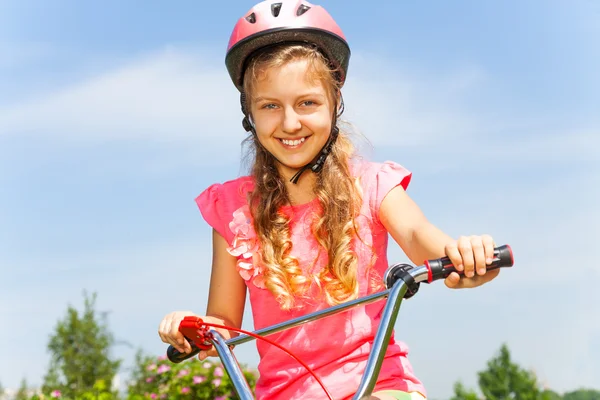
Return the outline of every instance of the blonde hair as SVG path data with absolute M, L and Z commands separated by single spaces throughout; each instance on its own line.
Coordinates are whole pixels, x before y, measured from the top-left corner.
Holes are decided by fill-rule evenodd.
M 358 297 L 358 260 L 352 245 L 353 239 L 358 234 L 355 219 L 362 205 L 362 195 L 358 181 L 351 176 L 350 161 L 356 151 L 347 134 L 340 131 L 322 170 L 317 176 L 314 192 L 321 206 L 322 214 L 314 217 L 312 224 L 312 232 L 320 246 L 319 256 L 323 250 L 327 252 L 328 265 L 314 279 L 304 275 L 297 259 L 290 254 L 292 247 L 288 216 L 280 209 L 290 203 L 284 180 L 278 173 L 274 157 L 263 148 L 253 134 L 248 139 L 254 158 L 251 173 L 255 183 L 253 191 L 249 193 L 248 198 L 256 232 L 259 239 L 266 287 L 271 291 L 284 311 L 294 307 L 296 297 L 304 295 L 313 280 L 324 290 L 326 300 L 331 306 Z M 250 101 L 256 82 L 269 68 L 280 67 L 292 61 L 307 60 L 307 79 L 320 81 L 326 88 L 332 104 L 337 104 L 339 89 L 336 70 L 331 67 L 324 56 L 316 48 L 306 45 L 286 45 L 273 47 L 253 58 L 245 72 L 244 81 L 244 91 L 246 95 L 245 109 L 250 111 Z

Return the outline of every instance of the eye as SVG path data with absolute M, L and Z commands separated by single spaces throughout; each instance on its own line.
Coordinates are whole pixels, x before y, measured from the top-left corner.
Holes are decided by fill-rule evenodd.
M 260 107 L 262 109 L 273 109 L 277 106 L 276 105 L 272 103 L 267 103 L 269 104 L 265 104 Z
M 306 100 L 301 103 L 304 106 L 313 106 L 317 104 L 315 101 L 311 100 Z

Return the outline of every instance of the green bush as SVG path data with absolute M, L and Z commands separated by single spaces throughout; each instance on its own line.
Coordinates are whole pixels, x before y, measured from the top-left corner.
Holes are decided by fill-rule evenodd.
M 66 396 L 58 389 L 53 390 L 48 393 L 40 393 L 28 398 L 28 400 L 50 400 L 54 399 L 67 400 L 118 400 L 118 394 L 111 391 L 108 385 L 102 380 L 97 380 L 93 386 L 92 390 L 80 393 L 75 397 L 70 397 Z
M 237 399 L 232 382 L 219 361 L 200 361 L 196 358 L 174 365 L 163 356 L 156 358 L 147 358 L 138 360 L 138 369 L 134 374 L 134 381 L 129 385 L 127 400 L 164 399 L 175 400 L 182 399 L 215 400 Z M 250 387 L 254 389 L 258 373 L 243 366 L 242 370 Z

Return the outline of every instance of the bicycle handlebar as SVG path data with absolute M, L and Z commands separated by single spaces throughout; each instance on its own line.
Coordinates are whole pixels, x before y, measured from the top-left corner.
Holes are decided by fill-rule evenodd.
M 464 271 L 457 271 L 454 265 L 453 265 L 448 257 L 444 257 L 438 259 L 425 261 L 425 265 L 428 269 L 429 272 L 427 282 L 430 283 L 436 280 L 447 278 L 452 272 L 457 272 L 460 276 L 464 276 Z M 513 267 L 514 261 L 512 250 L 507 244 L 494 249 L 494 258 L 489 266 L 486 266 L 486 272 L 504 267 Z
M 363 304 L 377 300 L 388 295 L 390 290 L 398 279 L 402 280 L 408 285 L 404 298 L 412 297 L 418 290 L 421 282 L 428 283 L 445 278 L 453 272 L 457 272 L 462 276 L 463 272 L 456 269 L 447 256 L 437 259 L 427 260 L 421 267 L 414 267 L 408 264 L 396 264 L 389 267 L 384 276 L 384 280 L 387 290 L 318 312 L 254 332 L 263 336 L 296 326 L 318 318 L 336 313 L 355 306 L 359 304 Z M 213 345 L 209 342 L 201 343 L 200 348 L 192 336 L 193 330 L 189 330 L 185 318 L 180 325 L 180 329 L 193 350 L 189 353 L 181 353 L 171 345 L 167 350 L 167 358 L 174 363 L 179 363 L 196 355 L 203 349 L 209 349 Z M 491 264 L 485 268 L 489 271 L 504 267 L 512 267 L 514 263 L 513 252 L 508 244 L 494 248 L 494 258 Z M 227 340 L 226 344 L 231 346 L 252 340 L 244 335 Z

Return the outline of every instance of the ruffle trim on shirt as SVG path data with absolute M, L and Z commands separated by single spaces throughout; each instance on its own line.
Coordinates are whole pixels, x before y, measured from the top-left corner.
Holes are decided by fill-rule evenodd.
M 250 281 L 257 287 L 262 289 L 266 288 L 264 277 L 264 268 L 262 262 L 261 254 L 259 250 L 259 244 L 256 233 L 253 226 L 251 214 L 248 205 L 244 205 L 238 209 L 233 213 L 233 220 L 229 223 L 229 227 L 234 235 L 231 246 L 226 249 L 229 253 L 237 258 L 237 270 L 245 281 Z

